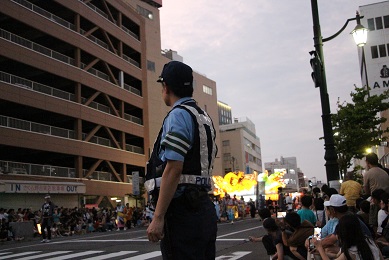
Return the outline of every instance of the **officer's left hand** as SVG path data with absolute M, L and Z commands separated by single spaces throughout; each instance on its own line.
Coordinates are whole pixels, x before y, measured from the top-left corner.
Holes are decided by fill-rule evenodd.
M 157 218 L 155 217 L 150 224 L 147 229 L 147 233 L 149 241 L 153 242 L 157 242 L 163 239 L 164 235 L 163 229 L 164 225 L 164 218 Z

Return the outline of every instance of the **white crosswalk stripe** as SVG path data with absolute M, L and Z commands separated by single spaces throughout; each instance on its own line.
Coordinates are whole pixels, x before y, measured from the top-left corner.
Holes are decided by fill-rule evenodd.
M 17 253 L 13 254 L 12 252 L 0 252 L 0 260 L 6 259 L 29 260 L 38 259 L 55 260 L 76 259 L 74 258 L 85 260 L 96 260 L 113 259 L 119 257 L 123 260 L 145 260 L 154 258 L 158 257 L 162 255 L 161 251 L 154 251 L 146 253 L 135 255 L 133 254 L 140 253 L 139 251 L 121 251 L 117 252 L 95 251 L 85 251 L 81 252 L 69 251 L 54 251 L 46 253 L 42 253 L 42 251 L 26 251 L 28 252 Z M 253 252 L 250 251 L 237 251 L 230 254 L 216 257 L 215 260 L 233 260 L 240 259 L 249 254 Z
M 105 251 L 85 251 L 83 252 L 82 252 L 70 254 L 63 256 L 58 256 L 53 258 L 47 259 L 45 260 L 61 260 L 70 259 L 74 258 L 88 255 L 101 253 Z
M 4 259 L 8 259 L 12 258 L 17 257 L 28 255 L 39 253 L 42 251 L 28 251 L 30 252 L 26 252 L 9 255 L 3 256 L 1 258 L 2 260 Z
M 123 260 L 144 260 L 160 256 L 163 254 L 159 251 L 155 251 L 153 252 L 152 252 L 136 256 L 128 258 L 122 259 Z
M 40 251 L 29 251 L 25 252 L 13 254 L 12 252 L 0 252 L 0 260 L 6 259 L 29 260 L 37 259 L 56 260 L 61 260 L 77 258 L 84 260 L 97 260 L 112 259 L 116 257 L 130 256 L 132 254 L 139 253 L 139 251 L 122 251 L 116 252 L 94 251 L 75 252 L 69 251 L 54 251 L 47 253 L 43 253 Z M 126 259 L 137 260 L 143 260 L 150 259 L 156 257 L 161 256 L 161 251 L 155 251 L 146 253 L 135 256 L 132 256 L 128 258 L 121 258 L 122 260 Z M 84 258 L 84 257 L 92 255 L 95 255 L 91 257 Z
M 41 254 L 33 256 L 29 256 L 21 258 L 18 258 L 18 260 L 27 260 L 38 259 L 42 259 L 44 257 L 50 257 L 56 255 L 65 254 L 70 252 L 72 251 L 53 251 L 55 252 L 50 252 L 45 254 Z
M 138 252 L 139 251 L 121 251 L 119 252 L 112 253 L 105 255 L 101 255 L 88 258 L 82 259 L 85 260 L 98 260 L 109 259 L 114 257 L 121 256 Z
M 216 260 L 236 260 L 241 258 L 251 253 L 251 251 L 236 251 L 238 252 L 233 252 L 232 255 L 226 255 L 220 256 L 216 258 L 214 259 Z

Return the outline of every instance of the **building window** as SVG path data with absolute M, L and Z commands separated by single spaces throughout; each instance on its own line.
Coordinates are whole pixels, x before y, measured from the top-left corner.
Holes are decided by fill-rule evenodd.
M 203 85 L 203 92 L 207 94 L 212 95 L 212 88 L 209 87 L 205 85 Z
M 147 70 L 154 72 L 155 72 L 155 63 L 151 61 L 147 60 Z
M 382 17 L 377 17 L 375 18 L 376 30 L 384 29 L 383 28 Z
M 387 56 L 386 51 L 386 47 L 383 43 L 382 45 L 379 45 L 379 49 L 380 57 L 386 57 Z
M 224 140 L 222 143 L 223 146 L 229 146 L 230 145 L 230 141 L 228 140 Z
M 378 50 L 377 46 L 371 46 L 371 51 L 372 59 L 378 58 Z
M 372 18 L 371 18 L 367 20 L 368 24 L 368 28 L 370 31 L 374 31 L 375 29 L 374 19 Z
M 384 28 L 389 28 L 389 15 L 387 15 L 383 17 L 384 21 Z
M 229 162 L 231 161 L 231 157 L 230 153 L 226 153 L 224 154 L 223 155 L 223 160 Z

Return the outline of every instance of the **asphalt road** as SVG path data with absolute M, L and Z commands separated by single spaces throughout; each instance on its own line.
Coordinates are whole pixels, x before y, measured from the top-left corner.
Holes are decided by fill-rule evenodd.
M 35 238 L 31 240 L 15 241 L 11 241 L 0 243 L 0 259 L 15 259 L 20 260 L 43 259 L 72 259 L 77 260 L 124 259 L 140 260 L 149 259 L 157 260 L 162 259 L 160 250 L 159 243 L 152 243 L 147 240 L 145 227 L 127 230 L 106 232 L 98 232 L 81 235 L 75 235 L 68 237 L 54 237 L 50 243 L 40 243 L 41 238 Z M 216 259 L 221 260 L 246 259 L 244 260 L 269 260 L 262 243 L 257 243 L 247 242 L 248 236 L 259 236 L 265 234 L 261 223 L 258 218 L 244 218 L 246 219 L 236 221 L 232 224 L 228 223 L 222 223 L 218 224 L 218 230 Z

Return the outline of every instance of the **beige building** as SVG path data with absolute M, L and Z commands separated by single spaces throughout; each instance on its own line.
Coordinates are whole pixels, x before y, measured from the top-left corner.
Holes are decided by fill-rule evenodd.
M 282 157 L 282 155 L 279 161 L 276 157 L 275 162 L 266 162 L 264 163 L 265 167 L 265 170 L 267 170 L 269 175 L 274 173 L 277 172 L 283 172 L 284 174 L 283 178 L 285 185 L 286 183 L 285 191 L 298 191 L 299 187 L 299 181 L 302 177 L 303 179 L 303 174 L 300 174 L 301 170 L 298 168 L 297 163 L 297 158 L 295 157 Z
M 250 174 L 255 171 L 261 174 L 262 170 L 262 164 L 260 140 L 256 135 L 255 126 L 248 118 L 241 118 L 239 119 L 235 118 L 233 124 L 220 125 L 220 133 L 222 145 L 220 151 L 221 151 L 220 155 L 223 161 L 223 170 L 225 174 L 232 171 L 242 171 L 245 173 Z
M 162 6 L 162 0 L 83 0 L 54 0 L 49 2 L 45 0 L 3 0 L 0 12 L 0 106 L 0 207 L 41 207 L 44 193 L 50 193 L 54 202 L 59 206 L 70 207 L 86 205 L 114 207 L 114 197 L 134 205 L 133 195 L 139 191 L 132 183 L 139 180 L 133 176 L 144 176 L 146 163 L 149 157 L 153 143 L 168 109 L 162 102 L 160 86 L 156 81 L 164 65 L 169 59 L 161 54 L 161 36 L 159 10 Z M 195 72 L 195 97 L 199 103 L 214 119 L 216 129 L 218 129 L 216 83 Z M 215 173 L 221 172 L 221 158 L 215 164 Z

